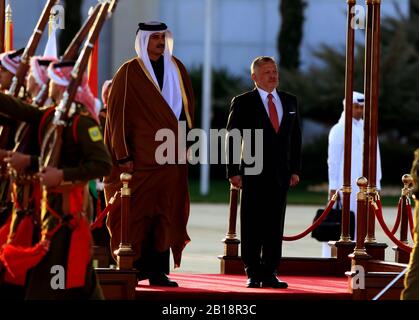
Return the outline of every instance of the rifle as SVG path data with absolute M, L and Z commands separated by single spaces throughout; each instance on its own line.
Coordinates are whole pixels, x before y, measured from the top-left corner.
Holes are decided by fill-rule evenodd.
M 90 14 L 85 22 L 81 28 L 75 36 L 60 60 L 63 61 L 70 60 L 74 60 L 77 56 L 84 39 L 85 39 L 93 24 L 99 12 L 102 3 L 98 2 L 92 10 Z M 47 83 L 43 85 L 40 91 L 37 96 L 34 100 L 34 104 L 39 107 L 44 105 L 48 97 L 48 89 L 50 80 L 48 79 Z
M 98 13 L 100 9 L 101 3 L 98 3 L 92 11 L 88 18 L 82 27 L 73 39 L 63 56 L 62 60 L 72 59 L 76 58 L 82 44 L 95 20 Z M 18 130 L 19 136 L 17 132 L 16 136 L 18 139 L 13 150 L 14 151 L 22 153 L 28 153 L 28 147 L 33 136 L 36 133 L 32 127 L 26 123 L 22 123 Z M 49 79 L 47 83 L 43 85 L 40 91 L 35 99 L 34 104 L 38 106 L 43 106 L 48 96 Z M 24 175 L 20 176 L 14 177 L 17 179 L 24 180 L 28 178 Z M 29 179 L 33 179 L 32 175 Z
M 24 83 L 26 75 L 29 69 L 29 65 L 30 59 L 34 54 L 40 41 L 42 35 L 46 25 L 48 23 L 50 12 L 53 6 L 59 3 L 59 0 L 48 0 L 46 4 L 35 28 L 28 42 L 22 55 L 21 61 L 17 70 L 16 74 L 13 78 L 11 86 L 9 90 L 9 94 L 15 96 L 13 97 L 18 97 L 20 90 Z
M 0 0 L 0 52 L 4 52 L 5 25 L 5 0 Z M 3 148 L 7 142 L 3 141 L 3 139 L 7 141 L 8 137 L 9 136 L 4 133 L 5 128 L 4 126 L 0 126 L 0 148 Z
M 100 9 L 101 3 L 98 3 L 91 12 L 91 13 L 81 28 L 75 36 L 63 55 L 62 60 L 72 60 L 76 58 L 82 44 L 95 20 L 98 13 Z M 34 104 L 39 107 L 43 106 L 48 96 L 49 78 L 47 83 L 42 86 L 40 91 L 34 99 Z M 26 128 L 26 130 L 22 135 L 17 147 L 14 151 L 25 153 L 26 147 L 30 138 L 32 132 Z
M 58 166 L 62 145 L 62 135 L 63 129 L 66 125 L 69 119 L 69 111 L 77 92 L 78 87 L 81 83 L 83 75 L 86 70 L 89 58 L 95 43 L 105 22 L 106 18 L 110 16 L 116 7 L 118 0 L 106 0 L 101 3 L 100 11 L 97 16 L 87 39 L 84 44 L 83 48 L 76 62 L 72 72 L 72 78 L 67 88 L 59 105 L 56 109 L 52 123 L 49 127 L 44 138 L 41 146 L 40 163 L 40 170 L 47 166 Z

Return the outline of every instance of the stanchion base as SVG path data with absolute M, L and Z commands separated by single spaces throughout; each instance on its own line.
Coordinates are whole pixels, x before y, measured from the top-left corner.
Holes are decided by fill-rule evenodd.
M 117 257 L 117 265 L 119 270 L 132 270 L 133 268 L 134 256 L 134 252 L 131 248 L 130 246 L 121 246 L 120 244 L 120 248 L 114 251 L 114 253 Z
M 392 248 L 395 252 L 395 262 L 400 263 L 405 263 L 405 264 L 409 263 L 410 257 L 410 253 L 404 251 L 397 246 L 396 246 Z
M 385 251 L 388 246 L 386 243 L 378 243 L 380 242 L 369 243 L 365 242 L 365 245 L 364 243 L 367 253 L 375 260 L 385 260 Z
M 237 256 L 218 256 L 218 259 L 220 259 L 220 273 L 223 274 L 245 274 L 244 267 L 244 265 L 241 259 L 241 257 Z
M 366 272 L 368 265 L 369 261 L 371 260 L 371 256 L 367 254 L 365 250 L 359 249 L 355 249 L 353 253 L 352 253 L 348 256 L 351 260 L 351 272 L 356 269 L 357 269 L 358 266 L 362 267 Z
M 329 241 L 329 243 L 328 243 L 331 248 L 332 252 L 332 257 L 336 257 L 336 273 L 342 275 L 348 270 L 349 270 L 351 265 L 351 260 L 347 257 L 354 251 L 355 245 L 356 244 L 352 241 Z
M 226 238 L 221 241 L 224 243 L 224 256 L 231 257 L 237 257 L 238 255 L 240 240 L 236 239 L 238 238 L 233 239 L 229 238 Z
M 136 278 L 136 270 L 121 270 L 106 268 L 96 268 L 95 271 L 98 277 L 99 282 L 106 300 L 135 300 L 135 288 L 138 282 Z

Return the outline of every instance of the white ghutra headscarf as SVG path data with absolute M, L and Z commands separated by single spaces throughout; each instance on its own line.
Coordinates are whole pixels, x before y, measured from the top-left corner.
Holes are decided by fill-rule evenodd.
M 165 34 L 164 65 L 163 87 L 161 91 L 162 96 L 171 108 L 177 119 L 179 119 L 182 109 L 182 96 L 179 77 L 177 67 L 172 59 L 173 47 L 173 36 L 170 30 L 163 24 L 159 22 L 149 22 L 144 25 L 157 27 L 162 25 L 162 29 L 154 31 L 141 30 L 141 23 L 135 41 L 135 49 L 138 56 L 142 61 L 152 78 L 157 88 L 159 88 L 158 82 L 149 58 L 147 50 L 150 34 L 164 32 Z

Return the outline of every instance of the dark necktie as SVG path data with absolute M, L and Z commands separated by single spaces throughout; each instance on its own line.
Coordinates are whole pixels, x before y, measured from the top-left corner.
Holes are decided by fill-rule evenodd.
M 274 103 L 272 99 L 273 99 L 273 95 L 272 94 L 268 94 L 268 106 L 269 116 L 273 127 L 276 133 L 279 129 L 279 123 L 278 114 Z

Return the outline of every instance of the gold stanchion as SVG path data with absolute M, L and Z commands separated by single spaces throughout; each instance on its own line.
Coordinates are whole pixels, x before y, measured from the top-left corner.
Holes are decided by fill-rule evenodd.
M 329 241 L 329 245 L 333 256 L 337 258 L 337 267 L 338 273 L 343 273 L 350 267 L 348 256 L 353 250 L 354 244 L 350 237 L 350 206 L 351 184 L 351 168 L 352 146 L 352 113 L 353 97 L 354 75 L 355 30 L 353 24 L 355 17 L 355 10 L 356 0 L 347 0 L 346 53 L 345 78 L 345 125 L 344 148 L 344 169 L 343 176 L 342 199 L 342 216 L 341 235 L 339 241 Z
M 352 147 L 352 120 L 353 98 L 354 68 L 355 32 L 353 25 L 353 22 L 355 18 L 355 12 L 354 7 L 356 4 L 356 0 L 347 0 L 348 7 L 347 20 L 346 58 L 345 83 L 345 104 L 344 108 L 345 116 L 344 152 L 343 188 L 342 211 L 342 222 L 340 242 L 350 243 L 350 205 L 351 183 L 351 169 Z
M 408 215 L 406 205 L 408 200 L 410 202 L 411 191 L 411 187 L 413 183 L 413 179 L 411 175 L 406 174 L 402 176 L 403 187 L 401 190 L 401 197 L 402 201 L 401 212 L 400 233 L 399 240 L 404 243 L 408 245 Z M 399 263 L 408 263 L 410 258 L 410 254 L 402 250 L 397 246 L 395 246 L 392 248 L 395 252 L 395 261 Z
M 240 241 L 237 237 L 236 231 L 237 213 L 239 197 L 240 189 L 230 185 L 230 192 L 229 215 L 229 220 L 228 231 L 225 238 L 221 241 L 224 243 L 224 255 L 219 257 L 221 263 L 220 268 L 220 272 L 224 274 L 243 274 L 244 267 L 240 257 L 238 255 Z
M 119 247 L 115 252 L 116 257 L 117 255 L 117 268 L 121 270 L 131 270 L 133 267 L 133 259 L 134 253 L 131 246 L 129 230 L 129 225 L 130 223 L 129 218 L 131 195 L 131 190 L 129 187 L 129 183 L 133 177 L 127 173 L 123 173 L 119 176 L 123 185 L 121 189 L 121 241 Z
M 367 198 L 367 185 L 368 181 L 365 177 L 361 177 L 357 179 L 357 184 L 359 188 L 359 192 L 357 194 L 357 221 L 356 244 L 355 249 L 352 255 L 354 259 L 361 257 L 369 257 L 366 251 L 365 244 L 365 240 L 367 220 L 366 212 Z
M 367 198 L 367 188 L 368 180 L 364 177 L 357 178 L 357 184 L 359 188 L 359 192 L 357 194 L 357 216 L 356 245 L 353 253 L 349 255 L 351 262 L 351 271 L 345 273 L 348 277 L 351 291 L 355 300 L 366 299 L 366 294 L 365 285 L 358 285 L 356 281 L 365 281 L 365 275 L 367 271 L 368 262 L 371 257 L 367 252 L 364 244 L 366 232 L 367 218 L 366 214 Z

